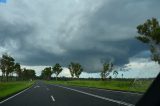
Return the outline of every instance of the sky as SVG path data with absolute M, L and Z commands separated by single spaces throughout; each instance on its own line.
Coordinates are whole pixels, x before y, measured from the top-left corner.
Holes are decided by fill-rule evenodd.
M 7 0 L 6 3 L 0 3 L 0 55 L 7 53 L 15 58 L 16 62 L 18 62 L 23 66 L 21 67 L 34 68 L 39 76 L 42 69 L 47 66 L 52 66 L 56 63 L 60 63 L 64 68 L 63 73 L 62 71 L 61 76 L 70 76 L 69 71 L 66 67 L 67 67 L 70 62 L 77 62 L 83 65 L 84 71 L 80 77 L 99 77 L 99 73 L 102 69 L 102 65 L 104 61 L 110 61 L 114 63 L 115 67 L 123 67 L 124 65 L 128 66 L 129 70 L 128 72 L 120 72 L 119 77 L 121 77 L 121 73 L 124 73 L 124 77 L 155 77 L 159 71 L 159 65 L 156 63 L 150 60 L 150 54 L 148 46 L 135 39 L 138 34 L 137 33 L 136 27 L 140 24 L 144 23 L 147 19 L 154 17 L 160 20 L 160 13 L 159 15 L 160 5 L 159 7 L 160 1 L 158 0 L 33 0 Z M 138 74 L 140 73 L 146 73 L 144 74 Z M 119 70 L 118 68 L 115 69 Z

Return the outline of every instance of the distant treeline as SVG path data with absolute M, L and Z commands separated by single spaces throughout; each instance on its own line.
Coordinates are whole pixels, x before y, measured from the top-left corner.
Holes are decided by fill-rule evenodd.
M 55 80 L 60 79 L 64 79 L 62 78 L 58 78 L 58 76 L 62 71 L 63 70 L 61 65 L 58 63 L 57 63 L 51 67 L 47 67 L 42 70 L 40 78 L 44 79 L 45 80 L 50 80 L 53 78 L 51 77 L 54 73 L 56 77 L 55 76 Z M 69 72 L 70 70 L 71 78 L 77 77 L 76 78 L 80 79 L 79 78 L 79 77 L 81 74 L 83 70 L 82 66 L 78 63 L 72 62 L 68 65 Z
M 1 81 L 5 81 L 20 80 L 30 80 L 35 78 L 36 76 L 35 70 L 29 69 L 25 69 L 27 68 L 22 69 L 20 63 L 16 63 L 14 58 L 10 56 L 6 53 L 5 54 L 4 53 L 0 59 L 0 68 L 2 73 L 1 77 Z

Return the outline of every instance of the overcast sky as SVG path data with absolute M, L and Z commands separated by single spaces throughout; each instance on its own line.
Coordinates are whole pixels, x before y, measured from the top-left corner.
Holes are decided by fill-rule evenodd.
M 136 73 L 137 69 L 140 68 L 139 70 L 147 70 L 143 65 L 141 67 L 139 64 L 149 65 L 151 70 L 147 69 L 155 74 L 159 68 L 158 64 L 151 62 L 149 58 L 150 57 L 150 53 L 147 46 L 136 40 L 135 37 L 137 35 L 136 28 L 138 24 L 144 23 L 144 21 L 153 17 L 154 17 L 160 20 L 160 16 L 159 12 L 160 8 L 160 0 L 7 0 L 7 3 L 0 3 L 0 55 L 6 52 L 15 58 L 17 62 L 21 63 L 24 66 L 37 68 L 37 73 L 40 73 L 41 68 L 45 66 L 51 66 L 58 62 L 64 67 L 68 66 L 71 61 L 75 62 L 79 62 L 84 67 L 84 71 L 88 73 L 97 73 L 101 70 L 102 66 L 102 61 L 112 61 L 117 66 L 129 65 L 133 65 L 134 67 L 130 66 L 133 71 L 127 76 L 131 76 Z

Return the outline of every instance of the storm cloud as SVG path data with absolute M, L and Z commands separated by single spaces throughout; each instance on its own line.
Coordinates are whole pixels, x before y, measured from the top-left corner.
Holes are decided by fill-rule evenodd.
M 6 52 L 12 55 L 17 61 L 24 65 L 37 66 L 52 65 L 58 62 L 65 67 L 72 61 L 81 63 L 85 68 L 85 72 L 97 72 L 101 67 L 103 60 L 109 61 L 113 61 L 117 65 L 123 65 L 129 63 L 129 59 L 139 55 L 139 57 L 143 57 L 143 52 L 146 58 L 147 46 L 136 40 L 135 37 L 137 35 L 136 30 L 137 25 L 141 24 L 147 19 L 154 17 L 160 19 L 159 11 L 160 9 L 159 5 L 160 1 L 158 0 L 35 0 L 37 1 L 29 0 L 8 0 L 6 4 L 0 4 L 0 55 Z

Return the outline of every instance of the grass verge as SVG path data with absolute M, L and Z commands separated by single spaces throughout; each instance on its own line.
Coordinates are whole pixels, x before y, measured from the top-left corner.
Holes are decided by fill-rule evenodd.
M 16 81 L 14 82 L 0 82 L 0 101 L 1 101 L 6 98 L 23 90 L 29 87 L 34 84 L 34 81 L 30 82 L 31 81 Z
M 59 84 L 73 86 L 89 87 L 98 88 L 105 89 L 118 90 L 122 91 L 137 92 L 142 93 L 146 91 L 152 82 L 152 80 L 146 80 L 136 81 L 134 82 L 130 80 L 114 80 L 102 81 L 98 80 L 100 81 L 86 80 L 73 80 L 71 81 L 46 81 L 46 83 L 53 84 Z

